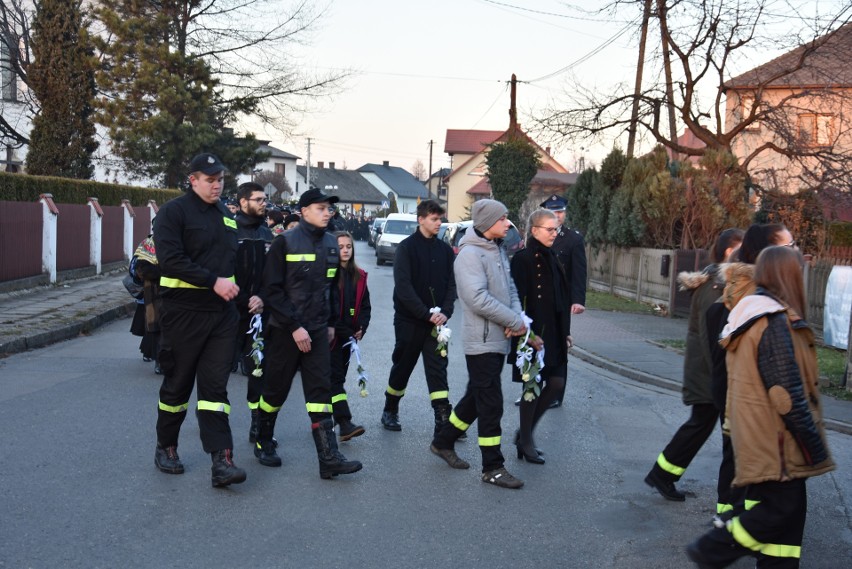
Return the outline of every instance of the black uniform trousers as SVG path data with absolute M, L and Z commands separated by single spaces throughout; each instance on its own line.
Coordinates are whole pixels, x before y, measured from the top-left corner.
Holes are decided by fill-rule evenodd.
M 763 569 L 794 569 L 799 567 L 802 540 L 807 512 L 807 500 L 806 479 L 798 479 L 786 482 L 768 482 L 747 486 L 746 499 L 751 506 L 728 522 L 727 527 L 714 529 L 700 538 L 696 545 L 710 563 L 725 566 L 744 556 L 750 555 L 758 558 L 756 567 Z
M 289 331 L 276 326 L 270 325 L 265 343 L 266 355 L 265 379 L 259 405 L 261 420 L 264 414 L 277 414 L 287 398 L 296 372 L 301 370 L 301 380 L 308 414 L 313 423 L 331 417 L 330 372 L 330 351 L 327 328 L 308 332 L 311 338 L 311 350 L 306 353 L 301 352 Z
M 719 418 L 719 412 L 715 404 L 692 404 L 690 417 L 677 431 L 659 456 L 653 468 L 657 475 L 664 479 L 673 482 L 679 480 L 693 459 L 712 433 Z
M 336 338 L 336 342 L 330 353 L 331 377 L 331 400 L 333 408 L 333 415 L 335 420 L 343 419 L 347 419 L 351 420 L 352 416 L 348 403 L 348 398 L 345 389 L 345 382 L 349 367 L 351 356 L 351 352 L 349 347 L 343 347 L 343 345 L 349 342 L 348 338 Z
M 194 384 L 197 383 L 197 417 L 202 444 L 205 452 L 210 453 L 220 450 L 234 448 L 228 418 L 230 407 L 227 395 L 227 385 L 230 373 L 233 342 L 239 316 L 233 303 L 228 303 L 222 311 L 198 311 L 175 306 L 164 300 L 160 317 L 161 337 L 159 359 L 164 378 L 160 389 L 157 428 L 157 441 L 162 447 L 177 446 L 180 428 L 185 418 Z
M 392 365 L 389 376 L 385 407 L 386 411 L 398 412 L 399 401 L 404 395 L 407 385 L 418 359 L 422 356 L 426 380 L 432 406 L 447 405 L 449 397 L 449 389 L 447 375 L 447 358 L 436 353 L 437 339 L 432 336 L 433 327 L 404 322 L 394 323 L 395 333 L 395 345 L 392 354 Z
M 469 378 L 465 394 L 457 403 L 450 416 L 449 422 L 442 427 L 433 442 L 438 449 L 452 449 L 456 440 L 470 427 L 474 421 L 478 420 L 478 442 L 482 456 L 482 473 L 501 468 L 504 464 L 504 458 L 501 451 L 501 422 L 503 411 L 503 399 L 501 381 L 501 375 L 506 355 L 497 353 L 487 353 L 480 355 L 465 355 Z
M 253 342 L 253 335 L 249 333 L 251 319 L 255 316 L 246 312 L 240 314 L 239 323 L 236 339 L 235 362 L 241 361 L 247 378 L 247 389 L 246 400 L 250 409 L 256 409 L 262 392 L 263 384 L 263 374 L 259 377 L 252 375 L 256 367 L 251 355 Z M 263 331 L 267 330 L 267 324 L 269 319 L 267 314 L 262 314 L 262 321 Z M 261 363 L 260 369 L 265 370 L 265 358 Z M 258 335 L 264 338 L 264 331 Z

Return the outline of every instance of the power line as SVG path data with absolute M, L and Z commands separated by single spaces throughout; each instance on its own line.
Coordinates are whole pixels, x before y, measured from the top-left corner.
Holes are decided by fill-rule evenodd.
M 519 11 L 528 12 L 541 15 L 550 16 L 574 20 L 595 22 L 608 23 L 612 23 L 617 21 L 610 19 L 601 19 L 563 14 L 528 8 L 494 0 L 479 0 L 485 3 L 491 4 Z

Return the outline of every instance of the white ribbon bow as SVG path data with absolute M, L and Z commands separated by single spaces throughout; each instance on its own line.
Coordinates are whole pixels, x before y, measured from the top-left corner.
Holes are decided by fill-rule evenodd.
M 253 340 L 257 340 L 263 329 L 261 314 L 255 314 L 250 321 L 250 325 L 247 334 L 252 335 Z M 259 366 L 262 361 L 264 356 L 262 351 L 255 347 L 249 355 L 253 358 L 257 365 Z

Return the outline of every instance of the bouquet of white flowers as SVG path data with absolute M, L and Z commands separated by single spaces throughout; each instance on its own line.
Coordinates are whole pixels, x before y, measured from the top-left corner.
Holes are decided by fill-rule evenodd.
M 446 358 L 448 353 L 447 348 L 452 332 L 450 328 L 445 325 L 436 325 L 433 329 L 431 334 L 437 341 L 437 345 L 435 349 L 436 354 Z M 441 308 L 436 306 L 430 309 L 430 313 L 435 314 L 441 312 Z
M 255 369 L 251 372 L 253 377 L 260 377 L 264 374 L 261 366 L 263 358 L 264 340 L 262 336 L 262 319 L 260 314 L 255 314 L 250 321 L 250 326 L 247 334 L 251 334 L 253 339 L 252 346 L 252 350 L 249 354 L 255 365 Z
M 528 343 L 530 340 L 535 341 L 537 337 L 531 328 L 532 320 L 523 311 L 521 314 L 527 329 L 526 335 L 518 343 L 515 366 L 519 369 L 523 385 L 523 399 L 528 402 L 533 400 L 540 395 L 542 389 L 540 372 L 544 367 L 544 346 L 536 352 L 532 346 Z
M 353 357 L 355 358 L 357 365 L 356 369 L 358 374 L 357 380 L 361 397 L 368 397 L 367 384 L 369 379 L 366 371 L 362 364 L 361 360 L 360 347 L 358 342 L 354 337 L 350 337 L 348 342 L 343 346 L 344 348 L 348 346 L 350 349 L 350 364 Z

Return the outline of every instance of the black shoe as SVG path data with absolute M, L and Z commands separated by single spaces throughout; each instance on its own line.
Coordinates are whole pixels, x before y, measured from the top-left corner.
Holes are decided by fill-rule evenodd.
M 147 356 L 142 356 L 143 362 L 151 362 L 152 360 L 152 358 Z
M 453 449 L 438 449 L 433 443 L 430 447 L 430 451 L 444 460 L 451 468 L 458 469 L 470 469 L 470 464 L 459 457 Z
M 520 404 L 522 400 L 522 398 L 518 398 L 514 403 L 515 406 L 520 406 Z
M 653 468 L 644 479 L 645 483 L 658 491 L 664 498 L 668 500 L 681 502 L 685 501 L 685 495 L 677 490 L 674 484 L 674 482 L 663 480 L 656 473 Z
M 399 419 L 398 412 L 388 411 L 384 411 L 381 418 L 381 422 L 386 430 L 395 431 L 401 431 L 401 425 Z
M 350 461 L 338 450 L 333 421 L 329 419 L 323 419 L 317 427 L 312 429 L 312 433 L 316 447 L 319 464 L 320 478 L 325 479 L 331 479 L 337 475 L 354 473 L 362 469 L 362 464 L 358 461 Z
M 519 489 L 525 485 L 523 481 L 514 477 L 503 467 L 501 468 L 483 473 L 481 477 L 483 482 L 495 485 L 504 488 Z
M 706 556 L 702 553 L 698 547 L 698 541 L 695 541 L 687 546 L 686 551 L 688 558 L 697 565 L 699 569 L 719 569 L 726 566 L 722 564 L 714 564 L 707 560 Z
M 274 467 L 280 467 L 282 464 L 282 460 L 277 454 L 274 443 L 273 445 L 271 441 L 264 444 L 261 440 L 255 443 L 254 453 L 260 463 L 265 466 Z
M 176 446 L 161 447 L 158 443 L 155 453 L 155 465 L 161 472 L 172 474 L 180 474 L 184 473 L 184 467 L 181 462 L 177 453 Z
M 516 429 L 514 436 L 513 444 L 518 445 L 519 445 L 520 439 L 520 431 Z M 544 456 L 545 453 L 540 449 L 536 447 L 534 450 L 539 456 Z
M 365 430 L 363 426 L 353 424 L 350 419 L 338 419 L 339 431 L 339 440 L 344 442 L 364 434 Z
M 233 484 L 238 484 L 246 481 L 246 471 L 233 464 L 233 458 L 232 449 L 223 449 L 212 453 L 212 485 L 215 487 L 224 487 Z
M 548 409 L 553 409 L 561 407 L 562 402 L 559 400 L 554 400 L 548 405 Z
M 159 361 L 155 361 L 154 372 L 154 373 L 158 375 L 162 375 L 162 370 Z
M 534 454 L 528 454 L 523 448 L 519 442 L 516 443 L 517 457 L 520 460 L 525 460 L 528 462 L 535 464 L 545 464 L 545 459 L 543 458 L 534 450 Z

